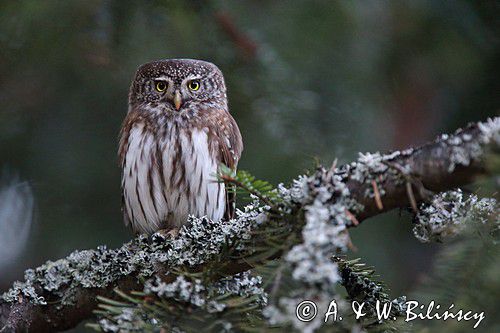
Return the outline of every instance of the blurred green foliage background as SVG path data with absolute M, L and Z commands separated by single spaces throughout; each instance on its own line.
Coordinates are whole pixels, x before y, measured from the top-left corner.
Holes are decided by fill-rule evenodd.
M 268 0 L 246 1 L 99 1 L 4 1 L 0 3 L 0 167 L 16 172 L 33 186 L 36 202 L 36 218 L 25 252 L 0 273 L 0 291 L 4 290 L 29 267 L 64 256 L 73 250 L 94 247 L 103 243 L 114 248 L 132 236 L 123 226 L 120 208 L 120 174 L 116 156 L 118 132 L 126 111 L 128 87 L 136 68 L 142 63 L 161 58 L 198 58 L 216 63 L 225 74 L 230 100 L 230 108 L 242 131 L 246 147 L 239 167 L 274 183 L 287 182 L 313 165 L 315 158 L 328 165 L 337 157 L 340 163 L 356 158 L 357 152 L 396 149 L 425 142 L 438 134 L 497 113 L 499 98 L 499 1 L 278 1 Z M 429 274 L 437 245 L 421 245 L 411 236 L 411 221 L 395 212 L 368 221 L 351 233 L 358 255 L 374 266 L 396 295 L 410 293 Z

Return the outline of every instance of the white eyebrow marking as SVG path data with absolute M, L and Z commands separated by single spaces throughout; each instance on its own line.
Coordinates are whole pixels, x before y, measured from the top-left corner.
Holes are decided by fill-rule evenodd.
M 155 80 L 165 80 L 169 82 L 172 82 L 171 78 L 167 76 L 161 75 L 163 76 L 159 76 L 152 79 Z
M 200 80 L 204 77 L 197 75 L 193 76 L 190 76 L 186 78 L 181 82 L 184 83 L 185 83 L 189 81 L 196 80 Z

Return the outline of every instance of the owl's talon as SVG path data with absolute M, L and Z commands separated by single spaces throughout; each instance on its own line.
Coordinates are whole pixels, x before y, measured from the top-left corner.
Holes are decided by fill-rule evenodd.
M 156 232 L 160 234 L 163 236 L 168 239 L 173 239 L 177 237 L 179 233 L 179 228 L 174 228 L 170 229 L 161 229 Z

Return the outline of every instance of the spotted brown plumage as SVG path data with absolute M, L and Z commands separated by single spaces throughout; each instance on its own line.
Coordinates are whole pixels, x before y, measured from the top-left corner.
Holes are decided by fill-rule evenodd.
M 226 191 L 225 184 L 216 181 L 216 174 L 221 163 L 236 170 L 243 147 L 240 131 L 235 121 L 229 113 L 224 79 L 220 70 L 213 64 L 199 60 L 173 59 L 152 62 L 140 66 L 132 83 L 129 94 L 129 109 L 120 133 L 119 159 L 122 170 L 122 197 L 125 223 L 136 232 L 149 234 L 159 230 L 171 230 L 179 227 L 186 222 L 189 214 L 208 217 L 213 220 L 230 219 L 234 213 L 234 197 L 231 191 Z

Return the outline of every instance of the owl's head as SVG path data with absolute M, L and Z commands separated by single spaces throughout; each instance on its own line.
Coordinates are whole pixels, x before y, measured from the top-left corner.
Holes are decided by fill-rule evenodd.
M 169 59 L 156 61 L 144 64 L 139 67 L 131 86 L 129 96 L 129 106 L 133 108 L 141 106 L 168 112 L 182 112 L 186 110 L 195 110 L 202 106 L 206 108 L 227 108 L 227 102 L 226 89 L 222 72 L 212 63 L 199 60 L 185 59 Z

